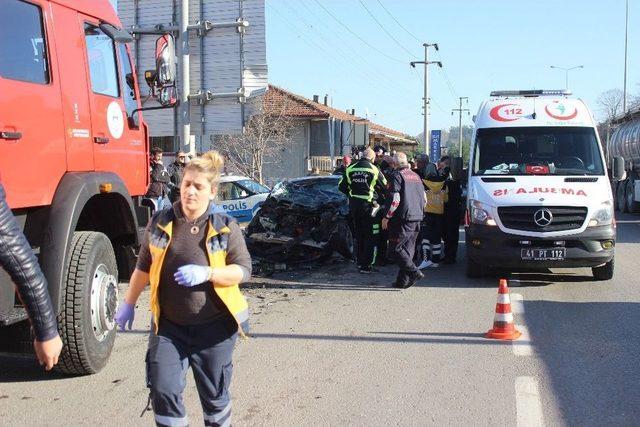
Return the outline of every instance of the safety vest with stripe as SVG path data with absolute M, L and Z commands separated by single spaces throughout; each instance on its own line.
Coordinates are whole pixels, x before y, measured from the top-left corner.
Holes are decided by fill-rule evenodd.
M 161 212 L 153 218 L 150 232 L 149 247 L 152 260 L 149 274 L 150 278 L 150 305 L 157 331 L 160 315 L 159 292 L 159 285 L 163 262 L 171 241 L 173 228 L 174 214 L 172 208 Z M 226 215 L 211 212 L 209 216 L 206 234 L 206 248 L 210 267 L 214 268 L 226 266 L 227 247 L 230 230 L 228 224 L 232 219 Z M 248 321 L 249 313 L 247 301 L 240 290 L 238 284 L 230 286 L 219 286 L 213 285 L 215 291 L 238 324 L 241 336 L 248 332 Z
M 339 183 L 339 187 L 347 188 L 347 195 L 351 198 L 355 198 L 364 200 L 371 203 L 376 193 L 376 187 L 379 183 L 385 187 L 387 183 L 385 177 L 375 165 L 366 159 L 362 159 L 357 162 L 347 167 L 344 174 Z

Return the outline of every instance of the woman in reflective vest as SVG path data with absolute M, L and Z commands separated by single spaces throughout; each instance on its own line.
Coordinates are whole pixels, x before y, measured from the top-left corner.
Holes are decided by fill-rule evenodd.
M 209 152 L 187 164 L 180 189 L 180 199 L 171 207 L 158 212 L 152 218 L 124 299 L 116 315 L 116 323 L 124 330 L 127 325 L 130 330 L 134 319 L 134 306 L 146 285 L 150 283 L 150 308 L 153 316 L 146 360 L 147 383 L 156 423 L 162 426 L 182 426 L 189 423 L 182 399 L 187 369 L 192 368 L 204 414 L 204 424 L 208 426 L 230 425 L 231 402 L 228 390 L 232 371 L 232 353 L 238 333 L 244 336 L 248 325 L 248 306 L 237 285 L 250 279 L 251 261 L 240 228 L 232 218 L 216 211 L 212 201 L 216 195 L 218 179 L 223 168 L 223 158 L 216 152 Z

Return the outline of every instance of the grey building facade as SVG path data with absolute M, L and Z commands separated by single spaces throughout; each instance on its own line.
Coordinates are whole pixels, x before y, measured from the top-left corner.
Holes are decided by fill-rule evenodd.
M 212 147 L 216 135 L 240 133 L 246 120 L 252 114 L 252 106 L 257 105 L 267 86 L 268 71 L 266 57 L 265 28 L 265 0 L 189 0 L 190 12 L 190 23 L 209 21 L 213 23 L 230 23 L 246 21 L 248 26 L 233 26 L 222 28 L 214 28 L 201 37 L 197 31 L 191 31 L 189 36 L 191 94 L 209 91 L 214 95 L 212 100 L 204 104 L 192 99 L 190 109 L 192 138 L 195 142 L 196 151 L 204 151 Z M 180 0 L 117 0 L 118 12 L 124 27 L 135 34 L 136 29 L 148 29 L 160 25 L 176 24 L 180 22 Z M 149 126 L 152 145 L 162 146 L 165 151 L 173 151 L 183 144 L 173 137 L 178 134 L 178 108 L 144 112 L 144 117 Z M 144 71 L 155 69 L 155 42 L 158 35 L 138 35 L 131 47 L 138 71 L 138 79 L 142 88 L 144 107 L 160 106 L 154 99 L 147 98 L 144 94 L 149 91 L 145 84 Z M 177 38 L 176 47 L 181 43 Z

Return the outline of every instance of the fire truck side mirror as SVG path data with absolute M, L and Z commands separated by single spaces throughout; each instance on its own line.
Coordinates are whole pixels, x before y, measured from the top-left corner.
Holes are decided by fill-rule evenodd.
M 167 86 L 171 86 L 175 85 L 176 77 L 176 64 L 175 43 L 173 35 L 166 34 L 156 40 L 156 67 L 157 83 L 160 87 Z
M 159 89 L 158 96 L 158 102 L 163 106 L 171 106 L 177 104 L 177 92 L 175 86 L 166 86 Z

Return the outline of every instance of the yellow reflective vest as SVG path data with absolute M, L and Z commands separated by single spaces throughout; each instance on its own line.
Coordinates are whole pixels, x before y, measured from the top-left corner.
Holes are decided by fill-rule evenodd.
M 173 209 L 169 209 L 161 212 L 152 219 L 149 242 L 149 247 L 152 260 L 149 274 L 150 278 L 150 306 L 157 331 L 161 308 L 159 302 L 159 284 L 164 258 L 171 241 L 174 217 Z M 226 266 L 227 245 L 230 230 L 228 226 L 231 218 L 223 214 L 217 213 L 210 213 L 206 233 L 206 245 L 209 264 L 213 268 Z M 248 320 L 249 316 L 248 305 L 237 284 L 230 286 L 219 286 L 213 285 L 215 291 L 238 324 L 240 336 L 244 336 L 248 331 Z
M 426 191 L 426 203 L 424 211 L 428 213 L 439 214 L 444 214 L 444 205 L 448 200 L 448 189 L 443 182 L 430 181 L 426 179 L 423 179 L 423 183 Z

